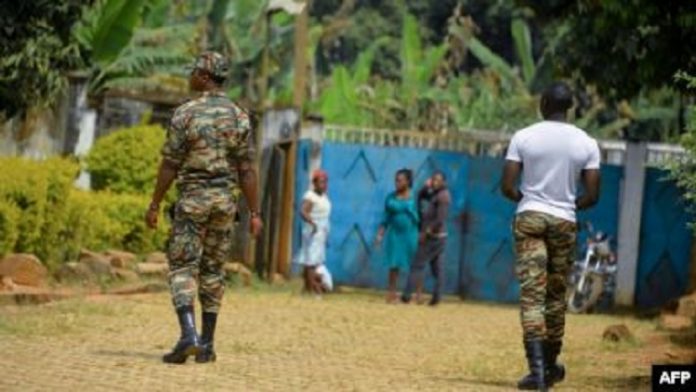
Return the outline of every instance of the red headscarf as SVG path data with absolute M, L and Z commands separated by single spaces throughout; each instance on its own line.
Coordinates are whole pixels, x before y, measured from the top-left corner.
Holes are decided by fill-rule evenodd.
M 329 181 L 328 180 L 328 174 L 324 171 L 320 169 L 316 169 L 312 174 L 312 181 L 315 181 L 321 179 Z

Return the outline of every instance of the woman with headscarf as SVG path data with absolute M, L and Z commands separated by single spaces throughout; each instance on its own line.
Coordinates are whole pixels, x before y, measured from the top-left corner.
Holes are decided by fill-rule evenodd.
M 384 238 L 385 260 L 389 268 L 387 303 L 397 303 L 396 287 L 400 270 L 407 270 L 416 251 L 418 243 L 419 217 L 416 201 L 411 191 L 412 185 L 412 171 L 407 169 L 401 169 L 396 173 L 395 182 L 396 190 L 388 195 L 385 202 L 384 217 L 378 232 L 377 242 L 381 244 Z
M 326 256 L 326 246 L 330 227 L 329 220 L 331 209 L 331 204 L 327 195 L 328 181 L 328 174 L 321 170 L 315 170 L 312 176 L 312 188 L 305 193 L 302 204 L 301 217 L 305 223 L 302 230 L 302 245 L 298 259 L 298 264 L 303 265 L 304 290 L 310 293 L 321 294 L 323 290 L 319 281 L 316 268 L 324 264 Z

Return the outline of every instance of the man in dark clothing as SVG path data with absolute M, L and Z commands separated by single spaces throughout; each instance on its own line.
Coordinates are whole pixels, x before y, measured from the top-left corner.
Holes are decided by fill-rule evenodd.
M 421 214 L 421 222 L 418 249 L 411 264 L 410 272 L 406 288 L 402 296 L 402 301 L 406 303 L 410 302 L 412 289 L 416 286 L 416 299 L 419 303 L 423 285 L 423 275 L 425 267 L 429 262 L 435 281 L 432 298 L 429 305 L 434 306 L 440 302 L 442 289 L 444 282 L 444 270 L 443 259 L 447 236 L 446 220 L 450 203 L 451 197 L 446 185 L 446 180 L 443 172 L 436 172 L 418 194 L 418 203 Z

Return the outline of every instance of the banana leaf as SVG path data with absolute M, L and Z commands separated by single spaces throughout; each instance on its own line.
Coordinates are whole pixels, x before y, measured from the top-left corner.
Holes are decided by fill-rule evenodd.
M 535 76 L 536 68 L 532 52 L 532 46 L 531 35 L 527 23 L 520 19 L 514 19 L 511 24 L 511 28 L 513 39 L 518 57 L 522 65 L 522 76 L 527 86 L 531 86 Z
M 469 50 L 474 56 L 486 66 L 487 66 L 498 72 L 502 76 L 509 80 L 516 80 L 518 78 L 513 69 L 503 58 L 493 52 L 480 41 L 477 38 L 473 37 L 469 41 Z
M 109 0 L 105 4 L 93 35 L 91 45 L 93 59 L 97 62 L 104 64 L 109 63 L 118 57 L 121 52 L 129 43 L 139 22 L 145 0 Z

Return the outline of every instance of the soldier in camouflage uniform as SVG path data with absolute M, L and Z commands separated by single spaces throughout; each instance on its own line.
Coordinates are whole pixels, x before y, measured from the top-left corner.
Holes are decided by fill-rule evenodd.
M 597 143 L 583 131 L 566 122 L 566 114 L 573 104 L 573 96 L 569 87 L 562 83 L 554 83 L 543 93 L 540 105 L 541 112 L 545 120 L 517 132 L 510 142 L 503 175 L 502 190 L 506 197 L 519 203 L 513 226 L 517 258 L 516 271 L 521 287 L 520 305 L 524 344 L 530 373 L 518 382 L 518 389 L 544 390 L 565 377 L 565 368 L 556 362 L 561 349 L 565 323 L 566 297 L 566 278 L 574 257 L 576 242 L 576 210 L 588 208 L 598 202 L 600 155 Z M 583 195 L 577 199 L 577 182 L 580 178 L 584 189 Z M 520 188 L 515 187 L 521 174 Z
M 190 76 L 190 88 L 202 95 L 178 107 L 173 115 L 162 151 L 163 158 L 159 170 L 156 187 L 146 217 L 147 225 L 156 227 L 162 198 L 176 179 L 179 196 L 174 208 L 171 232 L 167 247 L 167 253 L 170 270 L 169 279 L 172 298 L 181 329 L 181 337 L 172 351 L 163 357 L 165 363 L 184 363 L 189 355 L 194 355 L 197 362 L 214 361 L 213 338 L 224 289 L 222 266 L 229 256 L 231 246 L 233 222 L 236 207 L 231 190 L 236 183 L 240 186 L 251 210 L 250 229 L 253 235 L 258 235 L 262 226 L 257 205 L 256 174 L 253 169 L 254 154 L 249 117 L 244 111 L 229 100 L 221 88 L 228 72 L 226 60 L 219 53 L 205 52 L 197 58 Z M 198 336 L 195 325 L 194 302 L 197 293 L 202 309 L 202 336 Z

